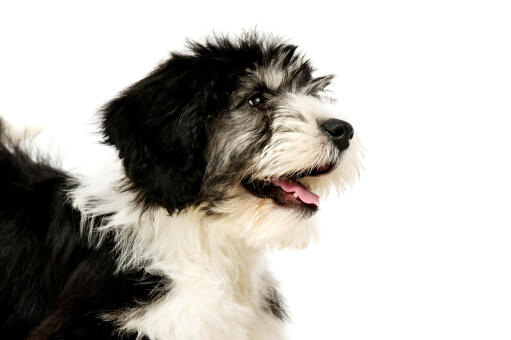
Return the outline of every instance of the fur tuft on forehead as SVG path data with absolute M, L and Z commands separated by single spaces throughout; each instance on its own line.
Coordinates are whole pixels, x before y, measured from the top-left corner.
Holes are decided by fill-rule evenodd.
M 272 90 L 278 90 L 282 88 L 297 88 L 306 86 L 312 82 L 317 83 L 327 79 L 331 80 L 333 75 L 312 79 L 313 68 L 310 61 L 298 50 L 298 46 L 287 43 L 282 39 L 269 35 L 262 35 L 255 32 L 248 32 L 237 38 L 219 35 L 203 42 L 189 41 L 187 45 L 189 50 L 189 54 L 199 57 L 221 60 L 228 62 L 232 65 L 243 65 L 250 83 L 254 83 L 254 87 L 265 88 Z M 174 52 L 173 56 L 181 55 Z M 243 79 L 242 74 L 237 74 Z

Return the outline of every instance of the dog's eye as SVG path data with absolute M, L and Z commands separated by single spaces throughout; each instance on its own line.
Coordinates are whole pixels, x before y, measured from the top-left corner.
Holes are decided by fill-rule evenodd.
M 266 101 L 264 97 L 261 93 L 257 93 L 253 95 L 248 99 L 249 106 L 250 105 L 259 109 L 264 109 Z

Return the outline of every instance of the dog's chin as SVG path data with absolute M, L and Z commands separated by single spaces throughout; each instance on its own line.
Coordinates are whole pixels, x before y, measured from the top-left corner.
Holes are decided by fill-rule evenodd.
M 305 248 L 313 241 L 317 240 L 319 235 L 315 215 L 319 208 L 319 196 L 314 193 L 314 187 L 303 184 L 305 178 L 313 177 L 324 178 L 327 182 L 330 172 L 334 171 L 334 164 L 328 164 L 315 169 L 297 171 L 292 175 L 277 176 L 273 179 L 267 180 L 244 180 L 229 193 L 228 197 L 233 197 L 215 206 L 215 214 L 210 214 L 208 226 L 216 234 L 223 234 L 227 237 L 240 240 L 250 247 L 255 248 Z
M 308 213 L 304 214 L 301 208 L 293 208 L 276 203 L 272 198 L 259 198 L 248 192 L 241 184 L 237 189 L 237 197 L 224 202 L 216 207 L 217 214 L 208 216 L 208 221 L 207 225 L 210 230 L 209 235 L 222 235 L 227 238 L 244 242 L 248 247 L 260 249 L 266 247 L 275 248 L 305 248 L 313 240 L 317 239 L 318 235 L 314 214 Z

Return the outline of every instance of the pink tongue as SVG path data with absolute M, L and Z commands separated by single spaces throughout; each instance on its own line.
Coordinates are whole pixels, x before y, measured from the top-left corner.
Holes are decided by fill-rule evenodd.
M 286 192 L 291 193 L 296 193 L 301 201 L 308 204 L 312 204 L 319 207 L 319 196 L 305 188 L 301 183 L 292 181 L 280 180 L 275 180 L 271 182 L 277 186 L 281 188 Z

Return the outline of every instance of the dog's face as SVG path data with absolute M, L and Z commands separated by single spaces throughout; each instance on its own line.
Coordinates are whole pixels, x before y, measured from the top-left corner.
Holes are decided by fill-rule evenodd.
M 103 118 L 104 131 L 107 142 L 117 147 L 129 179 L 128 188 L 135 191 L 146 209 L 161 205 L 172 214 L 193 206 L 202 212 L 209 228 L 228 237 L 243 239 L 249 246 L 262 247 L 266 245 L 304 247 L 317 232 L 312 217 L 318 209 L 320 197 L 331 188 L 342 188 L 358 177 L 360 149 L 357 135 L 350 124 L 337 114 L 332 101 L 324 92 L 332 77 L 313 77 L 311 64 L 297 53 L 295 46 L 263 40 L 254 36 L 249 36 L 235 42 L 225 39 L 191 46 L 191 54 L 176 54 L 149 76 L 134 85 L 105 107 Z

